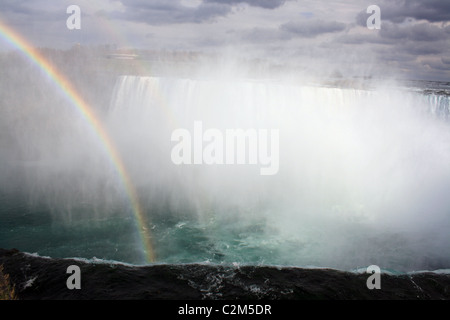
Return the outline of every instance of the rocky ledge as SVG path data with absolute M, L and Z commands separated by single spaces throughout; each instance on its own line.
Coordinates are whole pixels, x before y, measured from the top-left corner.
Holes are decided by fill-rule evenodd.
M 27 254 L 14 249 L 10 250 L 0 249 L 0 265 L 3 265 L 3 272 L 8 275 L 19 299 L 28 300 L 46 299 L 53 300 L 71 299 L 90 300 L 94 299 L 110 300 L 141 299 L 158 300 L 299 300 L 375 300 L 450 299 L 450 274 L 427 272 L 399 275 L 380 274 L 381 289 L 369 290 L 366 284 L 370 274 L 345 272 L 331 269 L 307 269 L 288 267 L 254 266 L 232 266 L 201 264 L 136 266 L 102 261 L 87 261 L 79 259 L 56 259 Z M 78 283 L 81 289 L 68 289 Z M 79 280 L 74 277 L 77 273 L 75 269 L 79 271 Z

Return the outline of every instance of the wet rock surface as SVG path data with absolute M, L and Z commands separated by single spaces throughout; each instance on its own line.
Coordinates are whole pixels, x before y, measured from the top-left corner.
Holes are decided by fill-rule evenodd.
M 4 265 L 4 272 L 10 275 L 11 282 L 15 287 L 18 297 L 25 300 L 50 299 L 79 299 L 83 300 L 102 299 L 109 300 L 113 299 L 186 300 L 316 300 L 393 299 L 450 299 L 450 275 L 428 272 L 400 275 L 381 274 L 381 290 L 369 290 L 366 284 L 369 274 L 344 272 L 330 269 L 306 269 L 289 267 L 208 265 L 204 264 L 134 266 L 115 263 L 88 261 L 73 259 L 56 259 L 36 256 L 13 250 L 0 249 L 0 265 Z M 66 271 L 71 264 L 80 267 L 81 290 L 68 290 L 67 279 L 72 275 Z

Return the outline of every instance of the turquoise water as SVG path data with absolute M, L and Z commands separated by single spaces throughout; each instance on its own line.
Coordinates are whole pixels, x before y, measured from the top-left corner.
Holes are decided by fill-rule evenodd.
M 65 208 L 50 208 L 44 204 L 28 204 L 25 197 L 7 195 L 3 194 L 1 198 L 2 207 L 0 231 L 0 246 L 7 248 L 16 248 L 22 251 L 53 257 L 79 257 L 121 261 L 136 264 L 145 264 L 142 246 L 137 235 L 137 226 L 131 211 L 125 208 L 102 212 L 100 217 L 88 217 L 94 212 L 98 211 L 96 204 L 73 206 L 70 210 L 71 219 L 63 216 L 68 215 Z M 280 263 L 277 257 L 277 245 L 274 239 L 265 238 L 265 221 L 248 221 L 244 223 L 237 218 L 218 221 L 211 216 L 205 222 L 188 215 L 160 214 L 149 225 L 158 262 L 171 263 L 190 263 L 194 262 L 275 264 Z M 61 210 L 60 216 L 55 216 L 55 210 Z
M 126 218 L 111 214 L 111 217 L 100 219 L 85 217 L 95 211 L 95 205 L 85 205 L 71 208 L 72 214 L 77 217 L 77 213 L 81 213 L 85 218 L 74 218 L 71 222 L 59 217 L 55 217 L 54 210 L 43 204 L 27 204 L 27 198 L 18 196 L 10 197 L 3 195 L 2 202 L 0 233 L 0 245 L 5 248 L 16 248 L 22 251 L 53 257 L 77 257 L 107 259 L 135 263 L 139 263 L 143 256 L 136 246 L 134 237 L 135 231 L 134 220 L 130 217 Z
M 412 238 L 400 233 L 380 232 L 363 224 L 356 223 L 320 222 L 305 222 L 304 227 L 297 227 L 295 233 L 286 234 L 269 223 L 269 218 L 261 220 L 261 216 L 253 218 L 243 218 L 238 215 L 225 215 L 210 213 L 202 217 L 172 212 L 159 212 L 147 217 L 153 219 L 149 226 L 156 257 L 155 263 L 199 263 L 268 265 L 314 267 L 328 267 L 346 270 L 352 270 L 376 263 L 383 265 L 385 269 L 395 270 L 399 272 L 444 269 L 448 262 L 442 252 L 433 251 L 423 254 L 420 244 L 433 248 L 424 234 L 419 238 Z M 126 208 L 111 210 L 95 217 L 89 216 L 100 209 L 95 204 L 85 205 L 71 208 L 71 219 L 58 216 L 44 205 L 27 205 L 23 198 L 7 196 L 3 192 L 0 232 L 1 246 L 44 256 L 68 258 L 75 257 L 123 262 L 140 265 L 147 264 L 141 243 L 137 234 L 137 226 L 131 212 Z

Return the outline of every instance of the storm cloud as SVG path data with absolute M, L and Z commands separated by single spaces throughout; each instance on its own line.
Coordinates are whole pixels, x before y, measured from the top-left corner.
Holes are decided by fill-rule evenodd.
M 151 1 L 133 0 L 120 0 L 125 10 L 113 12 L 110 17 L 114 18 L 132 21 L 144 22 L 151 25 L 156 24 L 194 23 L 210 22 L 219 17 L 224 17 L 232 13 L 233 9 L 236 5 L 246 5 L 268 9 L 275 9 L 285 4 L 286 0 L 205 0 L 195 5 L 195 1 L 191 6 L 187 2 L 179 1 L 175 1 L 155 0 Z
M 259 7 L 268 9 L 272 9 L 277 8 L 285 4 L 287 0 L 206 0 L 203 2 L 208 3 L 217 3 L 225 5 L 243 4 L 247 4 L 251 6 Z
M 381 9 L 381 30 L 371 30 L 367 29 L 367 20 L 371 15 L 366 8 L 373 3 L 363 0 L 345 2 L 336 0 L 324 2 L 313 0 L 148 0 L 100 0 L 95 2 L 86 0 L 62 0 L 57 2 L 50 0 L 21 1 L 1 0 L 0 20 L 23 35 L 36 46 L 55 47 L 70 47 L 77 43 L 89 45 L 104 44 L 155 50 L 185 50 L 201 52 L 205 50 L 220 52 L 231 47 L 241 55 L 250 54 L 269 59 L 274 57 L 279 60 L 289 57 L 294 64 L 324 68 L 338 69 L 342 66 L 351 64 L 354 70 L 365 67 L 369 60 L 375 70 L 398 70 L 410 76 L 418 75 L 431 79 L 450 79 L 449 63 L 450 49 L 450 0 L 381 0 L 376 3 Z M 82 29 L 71 33 L 65 26 L 66 8 L 71 4 L 80 5 L 82 16 Z M 7 47 L 7 42 L 0 42 L 1 49 Z M 327 62 L 326 67 L 318 62 Z
M 150 25 L 172 24 L 181 23 L 199 23 L 209 21 L 220 16 L 225 16 L 231 12 L 231 7 L 226 5 L 215 3 L 203 3 L 195 7 L 184 6 L 181 2 L 175 1 L 170 1 L 158 0 L 149 2 L 132 0 L 122 0 L 121 2 L 124 8 L 122 11 L 114 11 L 110 13 L 109 17 L 113 19 L 125 20 L 135 22 L 143 22 Z
M 281 30 L 288 32 L 296 36 L 302 37 L 313 38 L 319 35 L 327 33 L 333 33 L 342 31 L 346 29 L 346 24 L 335 21 L 317 20 L 306 20 L 304 21 L 298 21 L 294 22 L 292 21 L 287 23 L 280 26 Z
M 445 0 L 380 0 L 377 5 L 381 8 L 383 22 L 384 21 L 389 21 L 395 23 L 401 23 L 409 19 L 418 20 L 425 20 L 429 22 L 446 22 L 450 21 L 450 2 Z M 357 23 L 362 26 L 366 26 L 367 12 L 363 9 L 358 14 L 356 18 Z

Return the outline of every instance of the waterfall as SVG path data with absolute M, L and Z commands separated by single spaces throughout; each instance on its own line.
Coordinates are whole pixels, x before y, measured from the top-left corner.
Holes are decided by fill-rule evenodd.
M 125 76 L 118 78 L 109 113 L 109 127 L 135 184 L 154 224 L 156 246 L 166 261 L 180 261 L 163 252 L 163 246 L 188 248 L 173 240 L 181 236 L 199 252 L 193 259 L 223 259 L 233 261 L 348 267 L 373 264 L 407 270 L 438 265 L 449 258 L 450 198 L 445 194 L 450 186 L 450 133 L 447 121 L 449 110 L 449 96 L 383 88 L 367 90 L 300 85 L 269 80 L 191 79 Z M 171 140 L 173 132 L 180 129 L 191 134 L 192 158 L 197 144 L 203 154 L 213 143 L 208 134 L 221 139 L 228 130 L 279 131 L 279 169 L 274 176 L 260 176 L 259 167 L 247 162 L 240 164 L 175 164 L 170 158 L 177 141 Z M 245 158 L 250 159 L 251 141 L 248 134 Z M 196 132 L 196 124 L 201 123 L 203 132 Z M 197 238 L 200 229 L 203 240 Z M 223 143 L 214 145 L 225 148 Z

